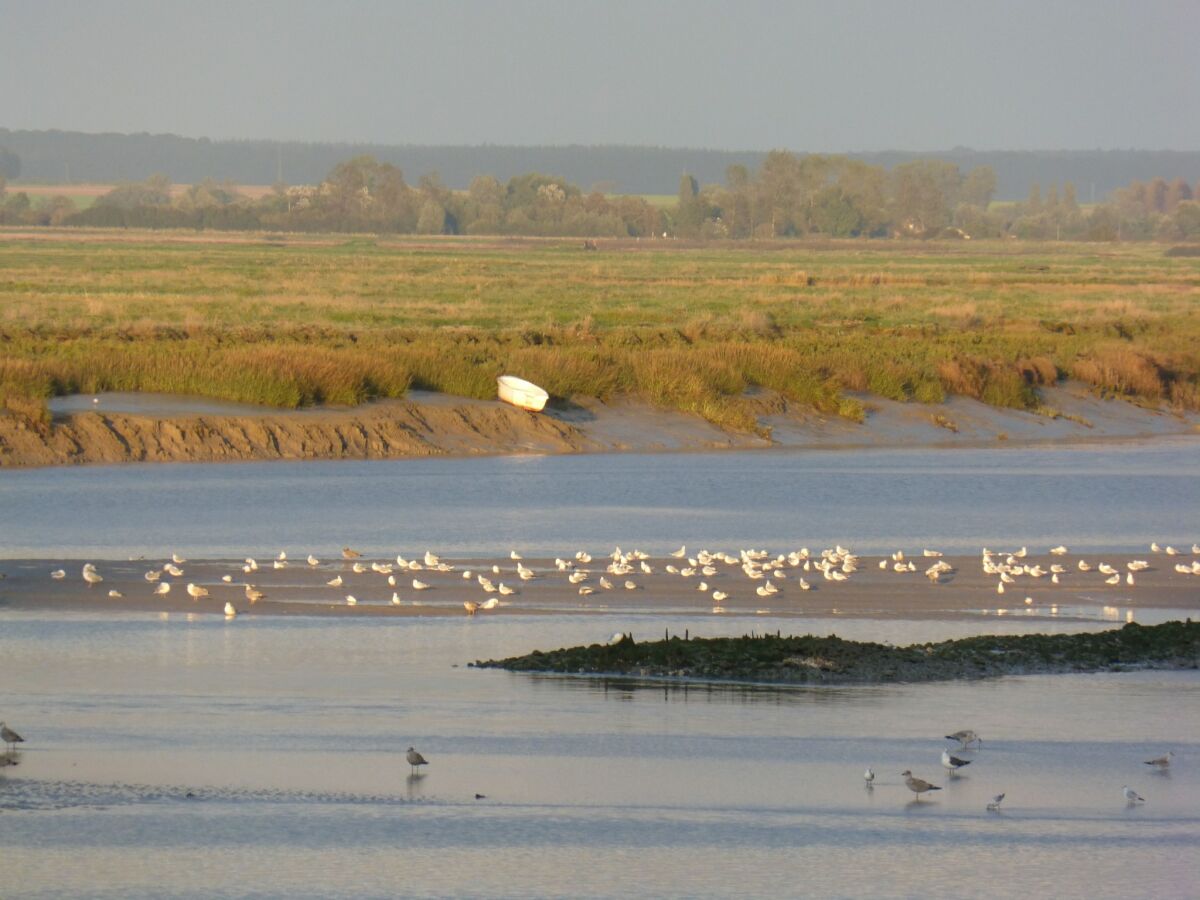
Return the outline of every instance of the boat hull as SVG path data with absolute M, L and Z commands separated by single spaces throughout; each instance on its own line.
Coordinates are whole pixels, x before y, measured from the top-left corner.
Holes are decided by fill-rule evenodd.
M 505 375 L 497 379 L 498 396 L 503 401 L 532 412 L 540 412 L 545 406 L 549 398 L 548 393 L 540 387 L 522 379 Z

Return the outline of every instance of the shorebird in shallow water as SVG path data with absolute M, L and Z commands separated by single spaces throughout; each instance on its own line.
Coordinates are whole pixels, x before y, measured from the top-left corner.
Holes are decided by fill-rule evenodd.
M 948 751 L 943 750 L 941 756 L 941 764 L 949 772 L 952 778 L 957 770 L 970 764 L 972 760 L 967 760 L 951 755 Z
M 873 786 L 873 782 L 875 778 L 875 774 L 869 766 L 864 772 L 864 782 L 869 787 Z
M 921 793 L 932 791 L 942 790 L 942 788 L 921 779 L 914 777 L 910 770 L 905 770 L 902 775 L 905 779 L 905 783 L 908 788 L 916 794 L 917 801 L 919 801 Z
M 1174 754 L 1173 751 L 1168 751 L 1166 754 L 1150 760 L 1146 760 L 1144 764 L 1161 769 L 1165 769 L 1169 767 Z
M 973 743 L 978 746 L 982 743 L 980 738 L 977 733 L 970 729 L 964 729 L 945 736 L 949 740 L 954 740 L 959 742 L 960 746 L 964 748 Z
M 6 726 L 4 722 L 0 722 L 0 738 L 8 748 L 10 752 L 15 750 L 15 744 L 24 742 L 24 738 L 14 731 Z
M 416 774 L 419 766 L 428 765 L 428 761 L 423 756 L 423 755 L 410 746 L 406 753 L 406 759 L 411 768 L 412 774 Z
M 999 810 L 1000 806 L 1006 795 L 1004 792 L 994 796 L 991 802 L 988 803 L 986 809 L 989 811 L 995 811 Z
M 1139 795 L 1131 788 L 1127 786 L 1123 786 L 1123 795 L 1129 804 L 1144 802 L 1144 798 Z

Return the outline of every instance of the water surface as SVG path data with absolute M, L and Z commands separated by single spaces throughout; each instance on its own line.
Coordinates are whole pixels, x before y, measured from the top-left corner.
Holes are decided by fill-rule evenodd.
M 983 546 L 1069 547 L 1087 551 L 1144 549 L 1152 541 L 1189 545 L 1200 538 L 1200 439 L 1187 437 L 1089 446 L 988 449 L 920 449 L 580 455 L 285 463 L 151 464 L 0 472 L 0 556 L 123 558 L 184 552 L 191 557 L 236 557 L 290 551 L 327 556 L 347 544 L 381 556 L 435 549 L 446 554 L 509 553 L 555 555 L 581 548 L 606 554 L 615 544 L 660 555 L 682 543 L 713 548 L 830 546 L 837 541 L 865 554 L 935 547 L 947 552 L 975 553 Z

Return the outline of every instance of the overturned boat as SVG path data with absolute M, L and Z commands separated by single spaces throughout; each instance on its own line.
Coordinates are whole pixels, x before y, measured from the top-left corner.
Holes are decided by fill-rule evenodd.
M 534 412 L 538 412 L 542 410 L 549 398 L 548 393 L 540 387 L 530 382 L 512 375 L 502 375 L 497 378 L 498 390 L 498 395 L 501 400 L 524 409 Z

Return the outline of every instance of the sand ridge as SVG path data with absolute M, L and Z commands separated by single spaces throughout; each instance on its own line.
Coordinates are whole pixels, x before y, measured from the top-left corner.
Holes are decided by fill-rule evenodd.
M 614 574 L 606 569 L 613 560 L 599 554 L 586 564 L 566 555 L 573 568 L 561 571 L 553 559 L 522 560 L 519 564 L 536 573 L 532 580 L 522 580 L 512 558 L 445 559 L 450 571 L 399 568 L 395 559 L 327 560 L 311 567 L 303 558 L 289 560 L 285 568 L 274 568 L 271 559 L 260 559 L 258 571 L 244 573 L 242 560 L 187 560 L 177 578 L 163 572 L 164 560 L 93 561 L 104 580 L 90 588 L 81 577 L 82 560 L 0 560 L 0 610 L 135 611 L 174 614 L 221 614 L 228 601 L 242 614 L 330 616 L 465 616 L 464 602 L 497 601 L 493 610 L 480 609 L 476 617 L 551 614 L 688 614 L 765 615 L 789 617 L 926 618 L 1027 617 L 1127 621 L 1140 610 L 1165 609 L 1200 613 L 1200 576 L 1176 572 L 1175 565 L 1191 566 L 1194 556 L 1183 553 L 1030 554 L 1017 562 L 1047 571 L 1056 564 L 1065 570 L 1055 585 L 1049 576 L 1019 575 L 998 594 L 999 576 L 983 573 L 979 556 L 940 557 L 949 568 L 934 581 L 924 572 L 939 559 L 917 556 L 906 557 L 916 571 L 896 572 L 897 562 L 889 557 L 859 557 L 857 569 L 844 582 L 829 580 L 810 563 L 809 569 L 787 562 L 761 579 L 751 579 L 740 566 L 714 561 L 712 574 L 672 574 L 689 568 L 688 559 L 662 558 L 644 560 L 653 571 Z M 1121 574 L 1118 584 L 1108 584 L 1097 568 L 1105 562 Z M 189 581 L 207 588 L 209 596 L 193 600 L 185 589 Z M 514 593 L 486 592 L 479 581 L 480 575 Z M 1137 559 L 1150 564 L 1128 583 L 1129 564 Z M 253 604 L 246 597 L 247 583 L 266 594 Z M 778 592 L 765 597 L 757 592 L 769 580 Z M 168 595 L 154 594 L 157 582 L 172 584 Z M 429 585 L 427 590 L 414 590 L 413 579 Z M 145 580 L 146 572 L 159 572 L 156 583 Z M 1079 571 L 1080 558 L 1092 567 L 1090 572 Z M 54 580 L 50 572 L 61 569 L 66 576 Z M 356 597 L 356 606 L 347 605 L 347 594 Z M 728 596 L 714 601 L 714 590 Z

